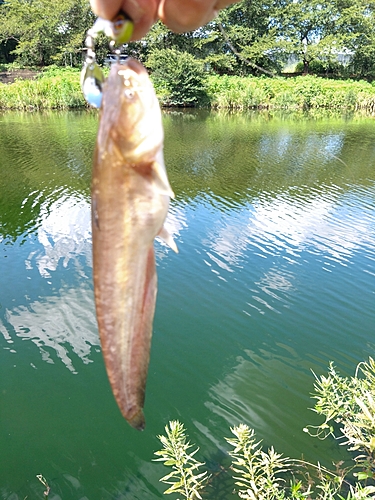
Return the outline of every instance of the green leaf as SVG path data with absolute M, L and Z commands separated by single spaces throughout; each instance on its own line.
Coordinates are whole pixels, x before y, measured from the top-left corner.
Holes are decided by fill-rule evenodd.
M 353 474 L 359 479 L 357 480 L 366 480 L 370 478 L 372 478 L 373 475 L 371 471 L 364 471 Z

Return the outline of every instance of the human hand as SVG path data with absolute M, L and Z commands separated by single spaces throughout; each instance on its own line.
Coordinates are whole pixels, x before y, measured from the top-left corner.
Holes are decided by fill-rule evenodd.
M 169 28 L 175 32 L 181 32 L 190 31 L 196 29 L 210 21 L 216 16 L 219 10 L 233 3 L 235 3 L 239 0 L 90 0 L 92 10 L 99 16 L 106 19 L 113 19 L 117 13 L 122 10 L 131 18 L 134 23 L 134 28 L 132 40 L 137 40 L 145 36 L 153 24 L 159 19 Z

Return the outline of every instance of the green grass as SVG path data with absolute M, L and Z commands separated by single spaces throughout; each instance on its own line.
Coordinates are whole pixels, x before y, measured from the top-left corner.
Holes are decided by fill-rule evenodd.
M 375 110 L 375 88 L 372 84 L 362 81 L 358 82 L 354 81 L 330 80 L 312 76 L 301 76 L 293 78 L 278 77 L 274 78 L 260 78 L 248 77 L 244 78 L 233 76 L 210 76 L 207 81 L 207 92 L 213 108 L 254 109 L 258 108 L 295 110 L 302 109 L 345 109 L 356 110 L 365 109 L 371 112 Z
M 73 69 L 61 69 L 51 68 L 41 73 L 35 80 L 17 80 L 11 84 L 6 84 L 0 83 L 0 109 L 42 110 L 45 109 L 64 109 L 84 107 L 86 106 L 80 87 L 80 71 Z
M 214 108 L 223 109 L 266 109 L 291 111 L 305 109 L 330 109 L 375 112 L 375 86 L 365 81 L 333 80 L 310 76 L 301 76 L 293 78 L 278 77 L 272 78 L 259 77 L 215 76 L 209 75 L 206 81 L 206 89 L 209 105 Z M 44 71 L 34 80 L 17 80 L 11 84 L 0 84 L 0 109 L 12 109 L 33 110 L 83 108 L 87 107 L 80 88 L 80 69 L 50 67 Z M 161 104 L 168 102 L 168 98 L 165 94 L 165 90 L 156 88 Z M 207 106 L 207 102 L 201 104 Z

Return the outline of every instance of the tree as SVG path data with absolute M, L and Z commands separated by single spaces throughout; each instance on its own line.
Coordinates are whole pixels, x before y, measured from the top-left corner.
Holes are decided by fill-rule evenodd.
M 0 6 L 0 41 L 4 44 L 12 40 L 17 43 L 14 52 L 18 61 L 25 66 L 33 65 L 44 66 L 53 63 L 70 65 L 81 64 L 81 54 L 87 29 L 92 25 L 95 19 L 86 0 L 61 0 L 55 3 L 48 0 L 9 0 Z
M 269 0 L 245 0 L 220 12 L 219 18 L 190 33 L 178 34 L 173 33 L 160 23 L 155 25 L 141 42 L 129 44 L 128 53 L 138 58 L 143 62 L 161 49 L 172 49 L 191 54 L 202 62 L 206 70 L 218 74 L 237 74 L 242 75 L 259 73 L 259 66 L 273 72 L 279 70 L 285 55 L 277 38 L 276 28 L 272 25 L 274 15 L 273 2 Z
M 375 3 L 371 0 L 337 0 L 341 14 L 338 22 L 340 33 L 344 34 L 344 41 L 345 45 L 352 54 L 352 58 L 351 69 L 354 76 L 362 78 L 375 78 L 375 37 L 374 33 L 375 13 Z
M 8 40 L 1 42 L 0 43 L 0 63 L 10 63 L 14 61 L 16 55 L 12 54 L 12 53 L 16 47 L 17 43 L 17 41 L 13 39 L 8 39 Z
M 285 43 L 285 50 L 291 54 L 297 55 L 303 63 L 303 69 L 304 73 L 309 73 L 309 66 L 312 61 L 317 60 L 329 64 L 332 60 L 333 55 L 342 48 L 342 41 L 337 31 L 337 20 L 339 16 L 337 5 L 334 0 L 328 0 L 324 2 L 320 0 L 296 0 L 292 2 L 288 0 L 280 0 L 278 3 L 278 11 L 277 22 L 278 30 Z
M 207 35 L 199 30 L 187 33 L 174 33 L 159 21 L 153 25 L 151 29 L 141 41 L 132 42 L 127 45 L 126 50 L 129 55 L 138 59 L 142 62 L 145 63 L 152 54 L 162 49 L 172 49 L 189 53 L 198 59 L 202 59 L 202 54 L 200 48 L 201 38 Z
M 127 45 L 127 52 L 145 63 L 152 60 L 155 67 L 156 57 L 161 49 L 177 51 L 181 54 L 188 54 L 199 62 L 207 73 L 241 75 L 280 72 L 289 55 L 297 55 L 303 66 L 303 71 L 308 74 L 311 64 L 326 71 L 343 71 L 337 59 L 339 53 L 350 54 L 351 62 L 345 74 L 363 78 L 375 78 L 375 36 L 373 28 L 375 20 L 375 0 L 253 0 L 244 0 L 221 11 L 217 19 L 190 33 L 174 34 L 161 23 L 156 23 L 142 40 Z M 35 65 L 42 66 L 54 63 L 62 65 L 81 65 L 86 31 L 94 24 L 95 17 L 91 11 L 87 0 L 62 0 L 55 2 L 48 0 L 0 0 L 0 62 L 11 62 L 14 57 L 24 66 Z M 108 52 L 108 41 L 99 37 L 97 41 L 98 61 L 103 60 Z
M 375 50 L 375 39 L 373 28 L 375 19 L 374 14 L 375 5 L 373 0 L 327 0 L 323 2 L 319 0 L 278 0 L 276 20 L 280 36 L 284 41 L 286 51 L 297 55 L 303 63 L 304 73 L 308 73 L 311 61 L 319 61 L 326 69 L 340 66 L 338 62 L 339 53 L 351 55 L 352 59 L 351 69 L 353 74 L 360 77 L 375 76 L 374 54 Z
M 275 2 L 268 0 L 246 0 L 238 4 L 235 4 L 221 12 L 216 23 L 213 23 L 215 27 L 216 41 L 220 48 L 219 53 L 236 58 L 233 68 L 235 74 L 259 74 L 264 69 L 268 72 L 275 72 L 280 70 L 286 57 L 283 40 L 279 36 L 275 20 L 278 16 L 278 11 L 275 7 Z

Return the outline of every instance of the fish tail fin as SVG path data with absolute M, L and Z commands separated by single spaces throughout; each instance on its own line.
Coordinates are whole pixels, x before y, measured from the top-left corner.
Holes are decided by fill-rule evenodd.
M 163 240 L 175 253 L 178 253 L 178 249 L 176 244 L 172 236 L 165 227 L 164 225 L 163 225 L 159 232 L 157 236 Z

